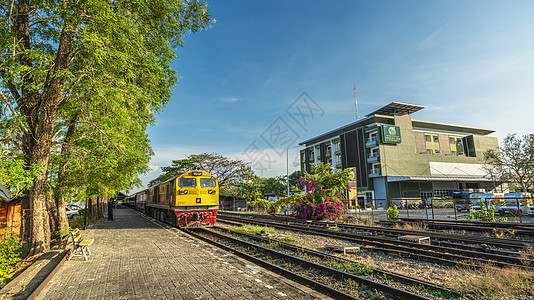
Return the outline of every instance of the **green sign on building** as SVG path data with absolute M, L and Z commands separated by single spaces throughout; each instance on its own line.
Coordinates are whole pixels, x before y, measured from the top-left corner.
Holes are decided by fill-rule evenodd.
M 400 126 L 388 125 L 383 124 L 381 127 L 381 131 L 382 143 L 387 143 L 396 144 L 401 143 L 401 139 Z

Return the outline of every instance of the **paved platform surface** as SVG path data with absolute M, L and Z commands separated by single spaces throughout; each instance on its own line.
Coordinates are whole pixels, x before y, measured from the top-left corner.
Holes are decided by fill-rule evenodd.
M 220 250 L 188 236 L 176 229 L 151 219 L 134 210 L 124 207 L 114 210 L 115 221 L 100 221 L 82 232 L 82 238 L 95 238 L 94 244 L 90 247 L 92 254 L 87 262 L 81 257 L 74 257 L 63 264 L 54 277 L 42 291 L 36 299 L 331 299 L 297 283 L 293 282 L 224 251 Z

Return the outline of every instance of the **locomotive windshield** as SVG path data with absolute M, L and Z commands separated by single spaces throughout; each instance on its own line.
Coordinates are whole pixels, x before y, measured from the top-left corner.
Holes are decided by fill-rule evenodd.
M 200 183 L 201 187 L 215 187 L 216 185 L 216 180 L 213 178 L 200 178 Z
M 179 178 L 179 186 L 182 187 L 196 187 L 196 178 L 185 178 L 181 177 L 183 178 Z

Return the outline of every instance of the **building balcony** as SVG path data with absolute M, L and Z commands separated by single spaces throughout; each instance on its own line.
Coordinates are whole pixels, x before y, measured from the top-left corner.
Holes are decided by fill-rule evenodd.
M 378 139 L 374 138 L 376 139 L 368 139 L 366 143 L 366 148 L 371 148 L 377 146 L 378 146 Z
M 341 169 L 342 168 L 342 164 L 340 163 L 341 164 L 336 164 L 335 167 L 337 169 Z
M 336 149 L 335 154 L 339 156 L 340 154 L 341 156 L 341 150 L 337 150 Z
M 380 170 L 371 170 L 369 176 L 367 177 L 372 178 L 381 177 L 381 174 Z
M 373 163 L 380 162 L 380 155 L 369 155 L 367 161 L 369 163 Z

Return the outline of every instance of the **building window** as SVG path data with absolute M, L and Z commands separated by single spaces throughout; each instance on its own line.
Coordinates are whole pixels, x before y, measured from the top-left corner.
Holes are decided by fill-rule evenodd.
M 380 164 L 373 164 L 372 166 L 371 173 L 374 174 L 380 174 L 381 168 Z
M 379 155 L 379 148 L 376 148 L 372 149 L 370 154 L 369 157 L 371 158 L 378 157 Z
M 420 194 L 422 199 L 425 199 L 432 198 L 433 194 L 432 196 L 432 192 L 421 192 Z M 428 202 L 427 204 L 429 204 Z
M 438 136 L 433 136 L 433 139 L 434 143 L 439 143 L 439 139 Z
M 371 133 L 369 135 L 369 142 L 373 142 L 377 141 L 377 133 L 375 132 Z
M 432 137 L 429 135 L 425 135 L 425 142 L 431 142 L 432 141 Z
M 334 146 L 334 152 L 340 151 L 340 144 L 338 143 L 333 144 Z

